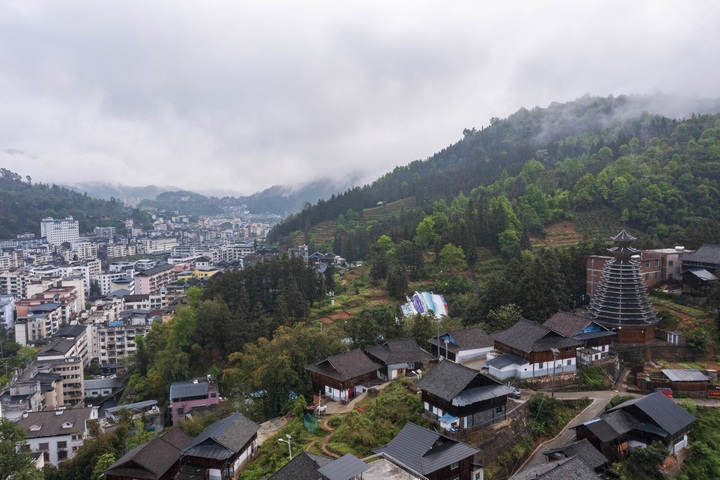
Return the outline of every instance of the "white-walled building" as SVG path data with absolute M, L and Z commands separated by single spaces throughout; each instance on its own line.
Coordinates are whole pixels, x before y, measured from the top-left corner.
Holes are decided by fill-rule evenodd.
M 48 243 L 52 245 L 58 246 L 66 242 L 73 246 L 79 242 L 79 222 L 70 216 L 64 219 L 55 219 L 51 217 L 45 218 L 41 220 L 41 237 L 46 238 Z
M 45 462 L 57 466 L 64 461 L 72 459 L 84 441 L 90 436 L 88 422 L 98 418 L 98 409 L 90 408 L 70 409 L 25 413 L 16 424 L 25 432 L 25 443 L 31 452 L 42 452 Z

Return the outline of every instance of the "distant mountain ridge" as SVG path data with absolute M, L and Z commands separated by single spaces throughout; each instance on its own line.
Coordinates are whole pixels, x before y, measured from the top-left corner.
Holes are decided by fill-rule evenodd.
M 343 182 L 330 179 L 319 179 L 301 186 L 273 186 L 248 196 L 210 196 L 174 187 L 161 187 L 154 185 L 142 187 L 134 187 L 104 182 L 86 182 L 65 188 L 103 200 L 117 199 L 129 206 L 153 207 L 160 210 L 177 211 L 182 214 L 203 215 L 214 215 L 223 213 L 227 207 L 237 207 L 245 205 L 250 213 L 268 213 L 286 216 L 299 211 L 309 204 L 318 202 L 346 189 L 350 186 L 349 181 Z

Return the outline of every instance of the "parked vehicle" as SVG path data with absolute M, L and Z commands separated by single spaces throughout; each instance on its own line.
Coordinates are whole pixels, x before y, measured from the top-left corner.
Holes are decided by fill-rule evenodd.
M 521 397 L 521 392 L 518 388 L 514 388 L 512 393 L 510 394 L 511 398 L 518 399 L 522 398 Z

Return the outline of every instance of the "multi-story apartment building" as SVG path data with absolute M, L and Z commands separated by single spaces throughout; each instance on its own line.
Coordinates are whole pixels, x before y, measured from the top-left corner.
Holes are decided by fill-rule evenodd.
M 78 339 L 74 338 L 60 338 L 54 340 L 38 353 L 37 361 L 38 369 L 51 373 L 57 374 L 62 377 L 63 395 L 63 406 L 68 407 L 72 407 L 83 401 L 84 397 L 84 363 L 78 351 Z
M 19 267 L 19 257 L 17 251 L 13 249 L 9 249 L 7 250 L 3 250 L 0 256 L 0 271 L 4 271 L 13 270 Z
M 34 294 L 31 298 L 16 302 L 18 317 L 23 317 L 28 316 L 28 312 L 33 311 L 38 311 L 38 307 L 44 304 L 60 304 L 60 321 L 63 323 L 70 323 L 74 318 L 78 312 L 84 308 L 84 304 L 79 302 L 79 294 L 78 289 L 74 286 L 57 286 L 53 285 L 40 293 Z M 56 309 L 51 307 L 53 311 Z
M 61 463 L 74 458 L 78 449 L 83 445 L 85 439 L 90 438 L 89 421 L 98 419 L 98 411 L 96 407 L 36 412 L 31 412 L 24 415 L 18 420 L 17 425 L 24 431 L 25 443 L 26 447 L 30 452 L 42 454 L 45 463 L 57 466 Z
M 111 238 L 115 237 L 116 233 L 116 227 L 108 226 L 110 227 L 95 227 L 94 229 L 94 233 L 97 237 L 104 238 Z
M 63 325 L 53 337 L 55 339 L 60 339 L 74 342 L 74 349 L 72 352 L 72 356 L 79 356 L 82 360 L 85 367 L 90 363 L 90 330 L 86 325 L 76 324 L 74 325 Z
M 64 259 L 68 262 L 72 261 L 76 261 L 90 259 L 94 259 L 98 257 L 98 246 L 96 243 L 84 242 L 80 242 L 75 244 L 72 250 L 63 252 Z
M 11 295 L 0 295 L 0 323 L 4 324 L 7 329 L 9 330 L 14 328 L 15 318 L 15 309 L 16 311 L 15 298 Z
M 222 245 L 221 250 L 222 260 L 231 263 L 240 261 L 244 257 L 251 254 L 255 253 L 255 249 L 253 244 L 245 242 L 246 243 L 238 243 L 227 245 Z
M 178 246 L 178 239 L 174 237 L 170 237 L 168 238 L 149 238 L 139 239 L 137 243 L 137 250 L 139 254 L 150 254 L 167 253 L 171 252 L 174 247 Z
M 49 337 L 56 333 L 60 329 L 62 306 L 60 303 L 45 303 L 40 305 L 29 307 L 25 317 L 18 316 L 15 326 L 15 341 L 24 346 Z
M 165 293 L 162 288 L 160 293 L 152 295 L 146 294 L 141 294 L 127 295 L 123 298 L 126 310 L 160 310 L 166 308 L 168 303 Z
M 17 300 L 27 298 L 27 287 L 31 282 L 34 277 L 31 275 L 24 272 L 5 272 L 0 274 L 0 294 L 13 296 Z
M 107 258 L 120 258 L 125 257 L 132 256 L 136 255 L 136 247 L 133 245 L 109 245 L 105 246 Z
M 131 294 L 134 293 L 135 285 L 134 280 L 135 272 L 132 268 L 128 270 L 111 272 L 98 275 L 93 279 L 97 282 L 101 295 L 105 296 L 121 288 L 127 289 Z
M 105 373 L 115 373 L 118 367 L 124 365 L 126 358 L 136 352 L 136 338 L 145 336 L 150 329 L 155 318 L 150 311 L 144 310 L 123 311 L 118 320 L 95 325 L 97 340 L 98 357 L 101 371 Z
M 174 282 L 175 274 L 172 265 L 166 265 L 162 265 L 140 272 L 135 275 L 135 290 L 136 294 L 155 294 L 159 293 L 161 288 Z
M 70 216 L 64 219 L 55 219 L 51 217 L 45 218 L 41 220 L 41 237 L 46 238 L 49 244 L 57 246 L 68 242 L 72 247 L 79 242 L 79 222 Z

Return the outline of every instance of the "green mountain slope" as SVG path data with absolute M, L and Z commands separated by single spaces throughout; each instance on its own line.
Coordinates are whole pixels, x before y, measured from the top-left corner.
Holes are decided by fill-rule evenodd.
M 718 115 L 704 115 L 678 120 L 651 113 L 653 105 L 647 97 L 584 97 L 574 102 L 529 110 L 523 109 L 504 120 L 492 119 L 490 126 L 479 131 L 466 130 L 462 140 L 427 159 L 396 168 L 370 185 L 355 188 L 294 215 L 272 231 L 271 240 L 281 242 L 297 237 L 296 231 L 311 233 L 314 225 L 348 216 L 349 211 L 360 213 L 380 202 L 391 202 L 414 195 L 419 212 L 408 212 L 399 220 L 369 224 L 360 219 L 363 229 L 339 228 L 335 244 L 352 244 L 350 257 L 363 257 L 367 252 L 367 244 L 381 234 L 388 233 L 396 240 L 413 240 L 416 228 L 425 215 L 435 215 L 436 234 L 442 238 L 467 247 L 486 246 L 517 251 L 532 236 L 543 237 L 547 226 L 560 220 L 577 220 L 579 228 L 598 234 L 598 222 L 612 228 L 621 224 L 648 233 L 652 240 L 692 243 L 715 240 L 711 230 L 719 220 L 720 144 L 718 140 Z M 450 213 L 435 204 L 438 199 L 457 206 Z

